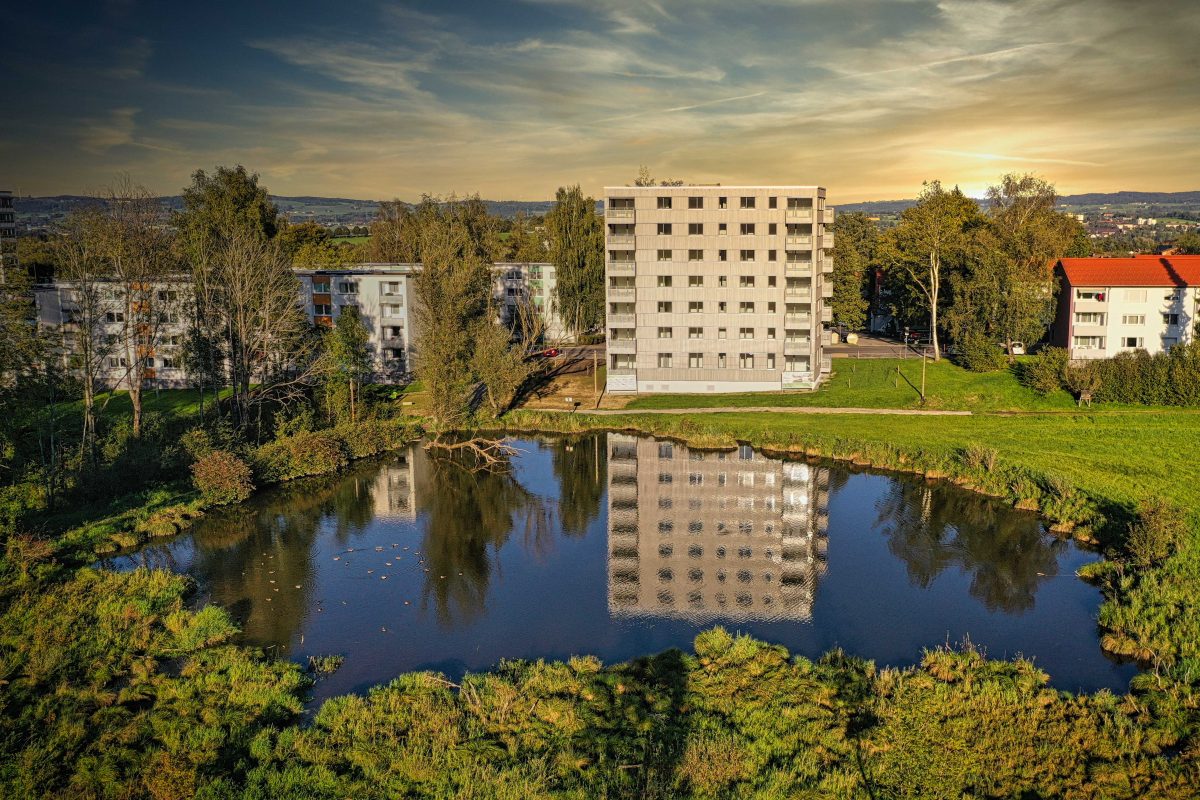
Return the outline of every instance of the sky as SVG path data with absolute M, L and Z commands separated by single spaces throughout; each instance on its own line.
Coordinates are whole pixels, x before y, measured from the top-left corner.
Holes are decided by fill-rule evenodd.
M 195 169 L 240 163 L 259 174 L 271 193 L 378 199 L 476 193 L 488 199 L 544 200 L 570 183 L 599 198 L 603 186 L 630 183 L 643 163 L 658 177 L 731 184 L 819 184 L 834 202 L 915 197 L 925 179 L 939 179 L 978 196 L 1005 172 L 1033 172 L 1053 181 L 1061 192 L 1200 190 L 1200 1 L 1186 0 L 555 0 L 418 2 L 182 0 L 41 1 L 0 4 L 7 92 L 0 102 L 0 187 L 35 195 L 93 193 L 125 175 L 159 194 L 177 194 Z

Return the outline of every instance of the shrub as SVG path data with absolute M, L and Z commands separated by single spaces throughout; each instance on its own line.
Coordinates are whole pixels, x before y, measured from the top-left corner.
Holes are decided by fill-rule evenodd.
M 1066 373 L 1069 362 L 1069 355 L 1067 349 L 1056 347 L 1045 347 L 1022 366 L 1020 377 L 1022 383 L 1042 395 L 1048 395 L 1063 388 Z
M 207 456 L 217 449 L 212 437 L 208 430 L 202 427 L 193 427 L 185 432 L 180 438 L 180 445 L 194 463 Z
M 360 458 L 397 449 L 405 445 L 412 437 L 406 424 L 400 420 L 368 420 L 355 424 L 350 424 L 338 427 L 335 431 L 342 438 L 351 458 Z
M 250 467 L 238 457 L 227 451 L 215 450 L 197 461 L 192 467 L 193 483 L 208 503 L 219 505 L 240 502 L 248 498 L 254 489 Z
M 1162 498 L 1150 498 L 1140 503 L 1137 521 L 1130 526 L 1127 541 L 1127 548 L 1134 563 L 1140 566 L 1148 567 L 1162 562 L 1175 552 L 1188 535 L 1189 527 L 1184 514 Z
M 302 433 L 273 441 L 257 449 L 254 456 L 256 474 L 261 481 L 271 483 L 289 480 L 300 477 L 332 473 L 344 467 L 349 461 L 346 444 L 334 430 Z
M 974 372 L 986 372 L 999 370 L 1004 368 L 1007 362 L 1007 358 L 1003 348 L 998 344 L 982 334 L 968 334 L 959 343 L 959 350 L 957 359 L 963 367 Z

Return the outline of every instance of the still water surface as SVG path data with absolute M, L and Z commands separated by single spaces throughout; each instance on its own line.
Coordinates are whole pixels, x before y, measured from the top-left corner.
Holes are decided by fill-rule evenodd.
M 187 534 L 108 561 L 114 567 L 157 566 L 188 573 L 198 581 L 203 597 L 227 608 L 241 623 L 245 642 L 300 661 L 313 654 L 342 653 L 346 665 L 316 688 L 316 699 L 363 689 L 411 669 L 436 669 L 453 676 L 489 668 L 503 658 L 552 659 L 592 653 L 610 662 L 690 644 L 696 633 L 718 623 L 814 657 L 835 646 L 887 665 L 912 665 L 924 648 L 970 640 L 994 657 L 1029 656 L 1064 690 L 1124 689 L 1135 668 L 1103 656 L 1095 624 L 1100 592 L 1073 576 L 1077 567 L 1097 557 L 1045 532 L 1036 517 L 955 488 L 841 467 L 768 458 L 746 447 L 731 453 L 700 452 L 648 438 L 601 433 L 573 439 L 523 439 L 511 474 L 472 474 L 452 461 L 430 458 L 419 446 L 332 478 L 299 482 L 268 491 L 232 511 L 211 514 Z

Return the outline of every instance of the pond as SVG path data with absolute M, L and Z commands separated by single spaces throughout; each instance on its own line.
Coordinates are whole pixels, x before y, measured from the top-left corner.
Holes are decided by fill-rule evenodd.
M 814 658 L 835 646 L 888 666 L 919 662 L 922 649 L 969 641 L 997 659 L 1023 655 L 1051 674 L 1053 685 L 1067 690 L 1125 689 L 1136 667 L 1109 660 L 1099 648 L 1095 616 L 1102 597 L 1073 573 L 1097 556 L 1046 532 L 1037 517 L 964 490 L 912 478 L 855 471 L 837 464 L 772 459 L 745 446 L 734 452 L 700 452 L 676 443 L 612 433 L 581 437 L 514 440 L 520 451 L 507 474 L 471 472 L 458 460 L 432 456 L 419 445 L 339 475 L 276 487 L 233 509 L 209 514 L 188 533 L 105 561 L 111 567 L 157 566 L 192 575 L 204 601 L 219 603 L 241 623 L 244 642 L 302 662 L 310 655 L 343 653 L 345 666 L 315 687 L 316 699 L 360 690 L 409 670 L 436 669 L 453 677 L 490 668 L 503 658 L 556 659 L 591 653 L 610 663 L 675 647 L 689 649 L 697 632 L 719 624 Z

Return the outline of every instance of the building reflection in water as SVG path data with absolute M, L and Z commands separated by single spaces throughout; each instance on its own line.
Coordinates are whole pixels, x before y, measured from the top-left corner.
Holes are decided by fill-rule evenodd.
M 700 452 L 675 443 L 619 434 L 608 434 L 608 604 L 612 615 L 680 617 L 690 619 L 810 620 L 817 581 L 825 569 L 828 520 L 829 469 L 768 458 L 743 445 L 735 452 Z

